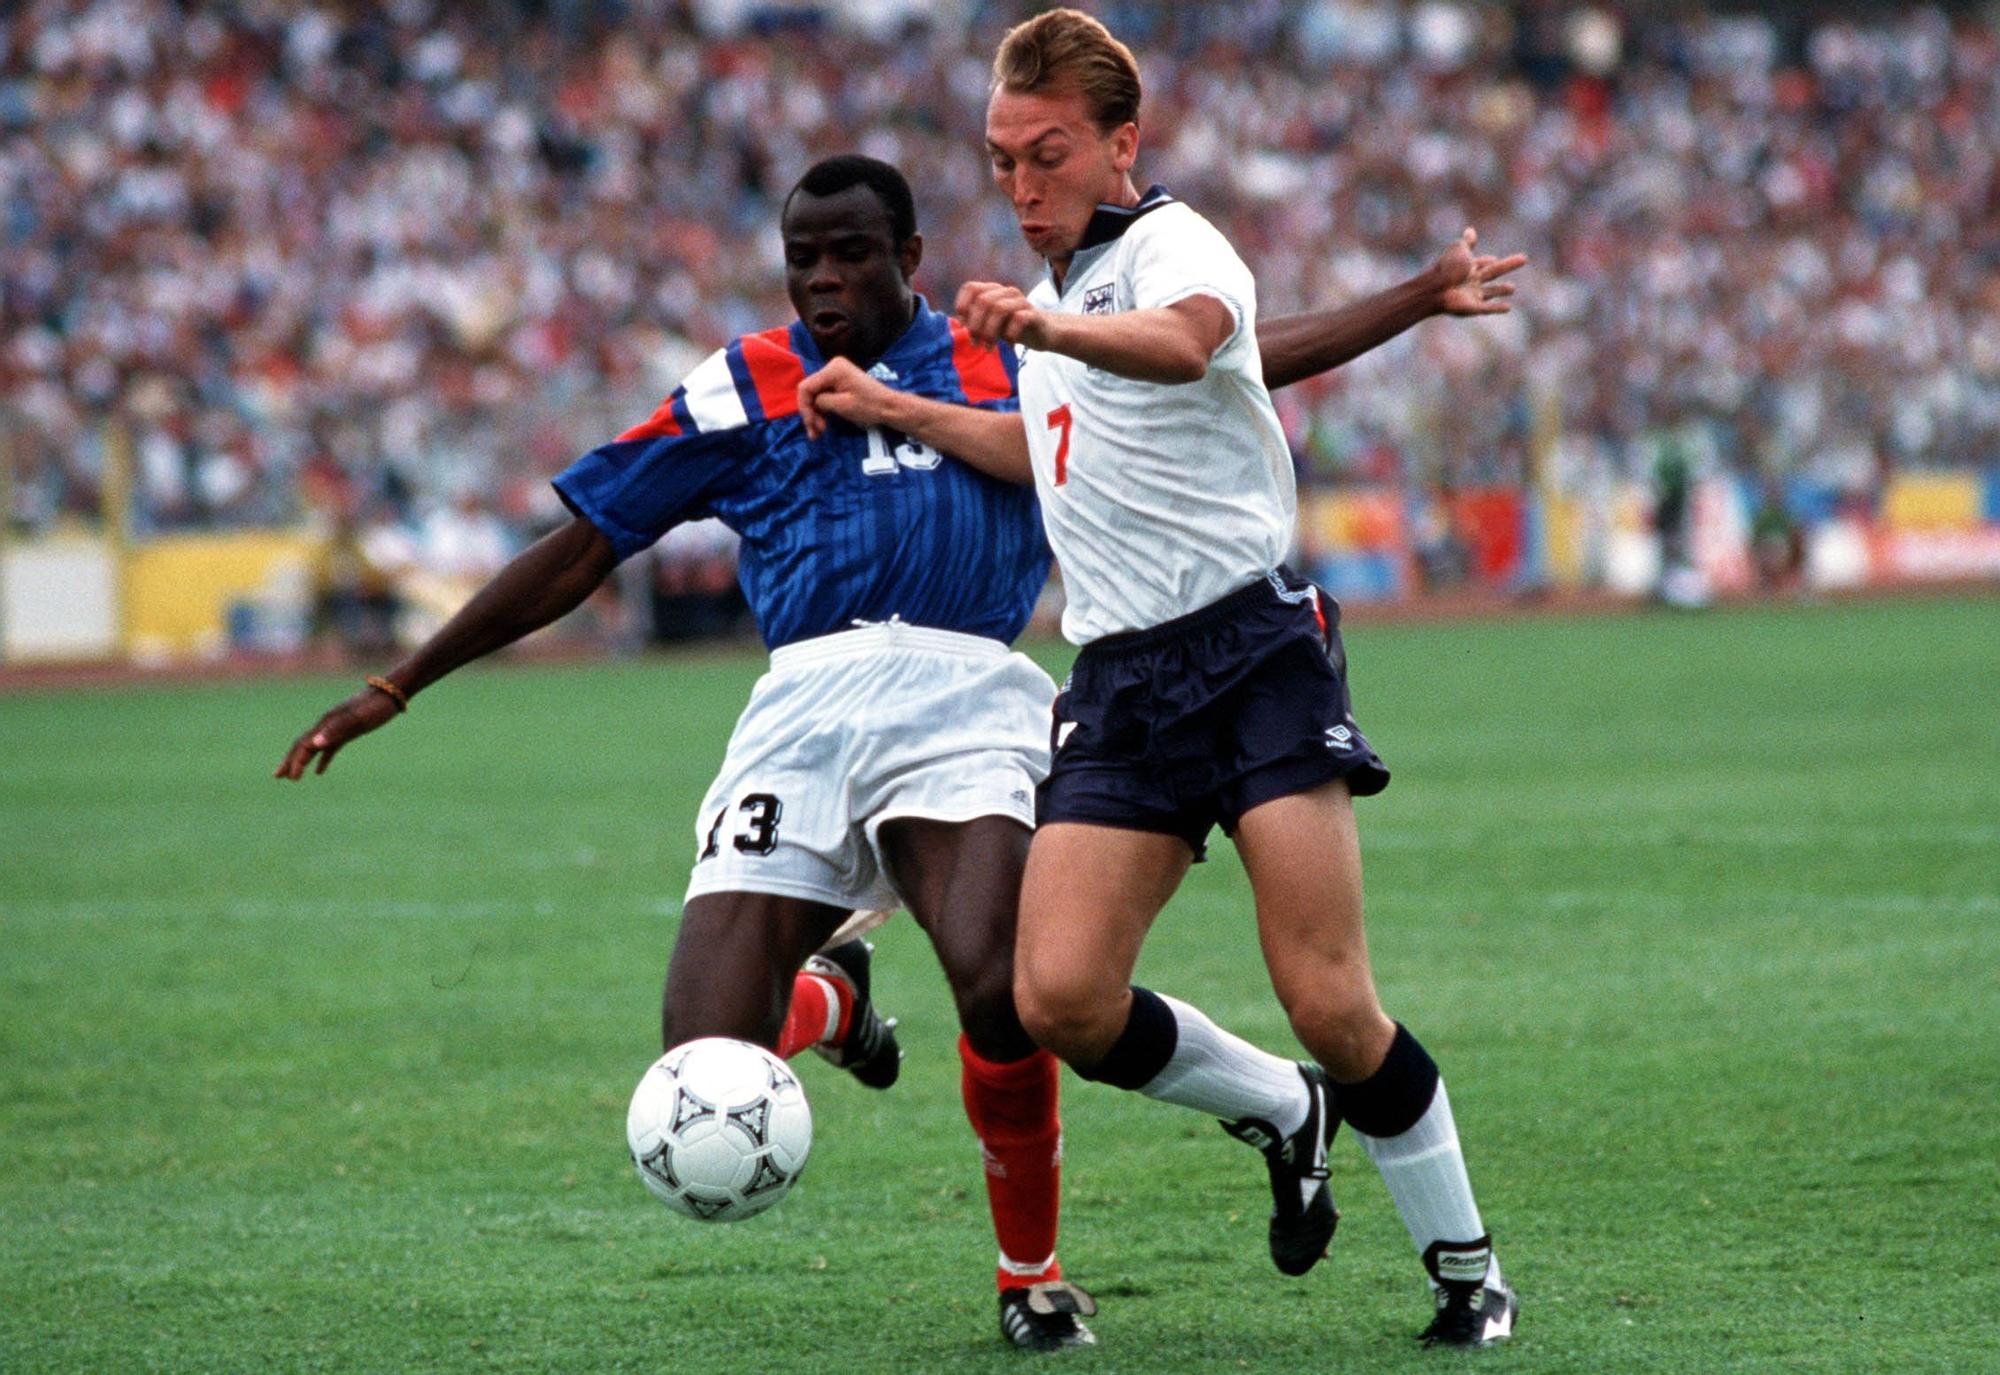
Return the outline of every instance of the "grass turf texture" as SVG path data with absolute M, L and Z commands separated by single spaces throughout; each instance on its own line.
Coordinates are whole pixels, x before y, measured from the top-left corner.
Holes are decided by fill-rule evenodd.
M 959 1111 L 949 1003 L 919 932 L 904 919 L 883 934 L 877 983 L 911 1053 L 900 1085 L 880 1096 L 807 1059 L 818 1141 L 802 1187 L 773 1213 L 733 1228 L 677 1220 L 645 1196 L 622 1151 L 624 1101 L 655 1047 L 656 992 L 693 843 L 693 811 L 761 661 L 747 653 L 584 669 L 467 672 L 297 788 L 267 777 L 289 739 L 348 684 L 324 680 L 0 697 L 0 1369 L 1018 1370 L 996 1335 L 979 1167 Z M 1363 630 L 1349 635 L 1361 719 L 1399 778 L 1362 812 L 1375 962 L 1385 999 L 1443 1062 L 1485 1210 L 1526 1308 L 1517 1342 L 1479 1358 L 1492 1371 L 2000 1369 L 1994 1322 L 2000 923 L 2000 600 L 1969 601 Z M 1099 1349 L 1064 1362 L 1107 1371 L 1453 1368 L 1460 1358 L 1415 1349 L 1426 1301 L 1407 1239 L 1373 1170 L 1343 1136 L 1334 1181 L 1347 1214 L 1331 1260 L 1302 1282 L 1281 1279 L 1264 1256 L 1265 1185 L 1257 1158 L 1196 1116 L 1066 1077 L 1066 1265 L 1104 1300 Z M 1221 844 L 1157 926 L 1140 974 L 1270 1047 L 1293 1047 L 1260 973 L 1240 868 Z

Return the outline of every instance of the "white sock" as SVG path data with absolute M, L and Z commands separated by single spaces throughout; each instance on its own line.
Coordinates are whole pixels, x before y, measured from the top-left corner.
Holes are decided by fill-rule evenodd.
M 1445 1087 L 1441 1079 L 1429 1108 L 1414 1126 L 1394 1137 L 1374 1137 L 1355 1131 L 1364 1149 L 1378 1169 L 1420 1255 L 1434 1243 L 1465 1243 L 1486 1236 L 1469 1182 Z M 1488 1256 L 1486 1282 L 1499 1283 L 1498 1259 Z
M 1310 1105 L 1304 1080 L 1296 1064 L 1266 1052 L 1220 1028 L 1197 1009 L 1172 997 L 1162 997 L 1176 1021 L 1177 1041 L 1173 1056 L 1157 1075 L 1138 1090 L 1145 1096 L 1187 1107 L 1230 1121 L 1252 1117 L 1271 1124 L 1282 1135 L 1289 1135 L 1302 1125 Z

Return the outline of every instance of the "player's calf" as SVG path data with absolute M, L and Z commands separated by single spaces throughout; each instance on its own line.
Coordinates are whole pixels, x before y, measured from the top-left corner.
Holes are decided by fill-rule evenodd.
M 786 1034 L 780 1041 L 780 1053 L 787 1055 L 806 1047 L 871 1088 L 883 1089 L 892 1085 L 899 1075 L 902 1055 L 895 1033 L 896 1019 L 880 1017 L 870 997 L 871 945 L 856 938 L 809 957 L 795 984 L 793 1013 L 788 1016 Z M 823 1010 L 815 1025 L 813 994 L 818 993 Z M 807 1036 L 789 1049 L 786 1043 Z M 795 1018 L 802 1024 L 794 1030 Z
M 1502 1278 L 1469 1181 L 1448 1094 L 1435 1062 L 1407 1030 L 1397 1025 L 1391 1047 L 1374 1073 L 1361 1082 L 1339 1086 L 1340 1110 L 1383 1179 L 1421 1257 L 1439 1306 L 1433 1321 L 1421 1336 L 1431 1345 L 1479 1346 L 1510 1336 L 1518 1303 Z
M 1035 981 L 1017 973 L 1014 988 L 1015 1009 L 1025 1030 L 1033 1040 L 1082 1073 L 1104 1061 L 1115 1050 L 1132 1016 L 1125 986 L 1115 983 L 1102 988 L 1077 981 Z
M 980 1055 L 965 1036 L 960 1038 L 962 1096 L 967 1118 L 979 1144 L 995 1234 L 1000 1247 L 995 1280 L 1002 1294 L 1062 1278 L 1056 1252 L 1060 1191 L 1061 1135 L 1058 1062 L 1043 1049 L 1015 1061 L 997 1062 Z

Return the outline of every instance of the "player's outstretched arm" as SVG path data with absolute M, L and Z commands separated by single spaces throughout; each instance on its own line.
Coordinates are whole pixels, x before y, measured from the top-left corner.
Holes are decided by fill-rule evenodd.
M 1212 356 L 1230 338 L 1236 323 L 1228 307 L 1212 296 L 1193 295 L 1167 306 L 1095 316 L 1041 311 L 1015 287 L 994 283 L 970 282 L 961 287 L 954 310 L 976 340 L 987 343 L 1008 343 L 1063 354 L 1123 378 L 1172 385 L 1203 379 Z
M 578 518 L 541 539 L 514 559 L 427 641 L 383 677 L 396 691 L 370 685 L 328 711 L 295 741 L 273 776 L 297 781 L 317 757 L 315 772 L 323 773 L 335 754 L 351 740 L 378 728 L 403 709 L 408 698 L 459 667 L 503 647 L 552 622 L 582 603 L 606 578 L 617 562 L 609 542 L 589 521 Z
M 1385 343 L 1421 321 L 1437 315 L 1476 316 L 1508 313 L 1515 285 L 1496 280 L 1527 264 L 1525 254 L 1501 258 L 1476 254 L 1477 232 L 1470 228 L 1425 271 L 1396 286 L 1340 308 L 1281 317 L 1259 322 L 1257 335 L 1267 389 L 1275 390 L 1335 368 Z
M 861 427 L 885 425 L 1000 480 L 1025 486 L 1033 482 L 1025 432 L 1018 414 L 936 401 L 891 388 L 868 375 L 848 359 L 838 357 L 800 383 L 798 394 L 801 418 L 810 438 L 818 439 L 825 431 L 829 415 Z

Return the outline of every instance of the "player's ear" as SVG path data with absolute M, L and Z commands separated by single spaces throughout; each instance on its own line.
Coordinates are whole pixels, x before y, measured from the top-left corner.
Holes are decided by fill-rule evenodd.
M 897 257 L 900 274 L 906 282 L 913 278 L 921 262 L 923 253 L 923 239 L 921 234 L 913 233 L 899 247 Z
M 1114 169 L 1121 173 L 1129 172 L 1136 161 L 1139 143 L 1139 132 L 1136 123 L 1128 122 L 1113 130 L 1111 136 Z

